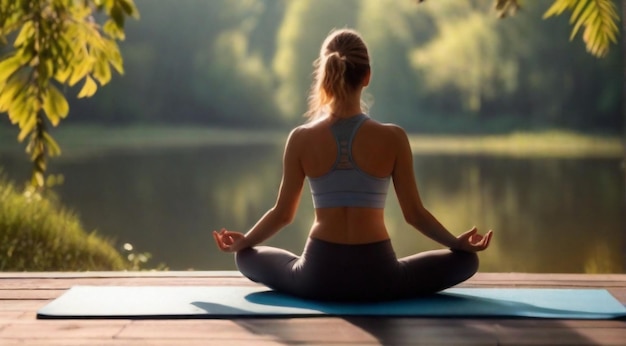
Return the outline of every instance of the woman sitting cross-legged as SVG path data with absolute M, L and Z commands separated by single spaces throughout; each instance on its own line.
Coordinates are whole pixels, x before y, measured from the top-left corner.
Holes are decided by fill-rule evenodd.
M 246 277 L 277 291 L 308 299 L 338 301 L 379 301 L 413 297 L 434 293 L 458 284 L 473 276 L 478 268 L 477 252 L 487 248 L 492 236 L 492 230 L 481 236 L 474 227 L 458 236 L 453 235 L 422 205 L 414 175 L 411 148 L 405 131 L 396 125 L 380 123 L 369 117 L 361 100 L 361 92 L 370 83 L 371 71 L 368 50 L 360 35 L 352 29 L 332 31 L 323 43 L 314 74 L 314 82 L 309 99 L 308 122 L 294 129 L 288 137 L 283 158 L 283 174 L 276 204 L 245 234 L 224 229 L 212 232 L 217 245 L 222 251 L 235 253 L 237 267 Z M 407 222 L 425 235 L 447 248 L 423 252 L 397 259 L 384 222 L 384 207 L 390 181 L 392 181 L 403 214 Z M 292 221 L 296 213 L 306 178 L 310 185 L 315 211 L 315 218 L 308 239 L 300 256 L 282 249 L 259 245 Z

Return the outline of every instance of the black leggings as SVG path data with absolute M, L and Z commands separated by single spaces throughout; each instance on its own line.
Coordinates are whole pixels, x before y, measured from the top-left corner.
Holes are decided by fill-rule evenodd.
M 253 281 L 261 283 L 277 291 L 308 299 L 335 301 L 380 301 L 413 297 L 435 293 L 464 281 L 474 275 L 478 268 L 478 258 L 475 253 L 447 250 L 433 250 L 397 259 L 390 240 L 366 244 L 352 245 L 331 243 L 309 237 L 301 257 L 285 250 L 266 246 L 259 246 L 238 251 L 235 257 L 237 266 L 243 275 Z

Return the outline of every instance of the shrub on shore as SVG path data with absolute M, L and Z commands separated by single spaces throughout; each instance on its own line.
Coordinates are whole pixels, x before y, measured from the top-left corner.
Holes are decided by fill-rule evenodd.
M 11 182 L 4 177 L 0 175 L 0 271 L 90 271 L 121 270 L 126 269 L 126 261 L 110 242 L 94 232 L 86 232 L 77 216 L 53 198 L 47 198 L 34 195 L 30 196 L 26 195 Z

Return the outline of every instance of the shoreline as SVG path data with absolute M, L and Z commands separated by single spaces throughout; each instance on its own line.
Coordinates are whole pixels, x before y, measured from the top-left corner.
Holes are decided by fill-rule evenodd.
M 235 145 L 283 145 L 288 134 L 286 130 L 245 130 L 208 127 L 135 126 L 123 127 L 113 127 L 73 125 L 51 130 L 52 135 L 58 142 L 63 152 L 62 157 L 71 157 L 123 151 L 147 151 L 161 149 L 176 149 L 212 146 Z M 580 158 L 587 157 L 618 158 L 624 156 L 624 144 L 620 136 L 584 134 L 568 131 L 554 131 L 520 132 L 498 135 L 435 135 L 409 134 L 409 138 L 414 154 L 425 155 L 477 155 L 523 157 L 549 157 Z M 17 128 L 0 127 L 0 154 L 20 155 L 24 153 L 25 142 L 17 142 Z

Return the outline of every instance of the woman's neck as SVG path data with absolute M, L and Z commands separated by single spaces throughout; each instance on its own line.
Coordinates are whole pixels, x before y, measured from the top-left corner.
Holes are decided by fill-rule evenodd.
M 336 104 L 331 107 L 331 115 L 334 117 L 343 118 L 353 116 L 362 113 L 361 104 L 361 92 L 356 92 L 342 104 Z

